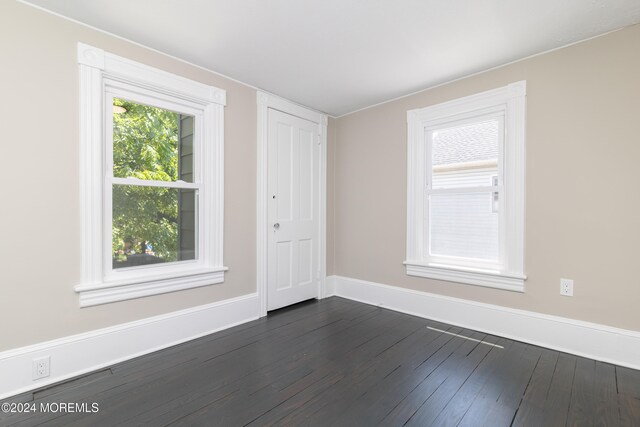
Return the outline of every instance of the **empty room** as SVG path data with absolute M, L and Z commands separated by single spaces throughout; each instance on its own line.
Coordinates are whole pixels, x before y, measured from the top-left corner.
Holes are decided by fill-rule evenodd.
M 640 0 L 396 0 L 179 0 L 0 0 L 0 123 L 2 195 L 0 225 L 0 426 L 640 426 L 640 276 L 635 271 L 640 255 Z

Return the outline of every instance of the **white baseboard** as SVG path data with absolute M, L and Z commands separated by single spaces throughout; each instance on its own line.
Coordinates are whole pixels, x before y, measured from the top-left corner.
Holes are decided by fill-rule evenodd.
M 115 326 L 11 350 L 0 353 L 0 400 L 12 396 L 106 367 L 114 364 L 203 336 L 258 318 L 259 306 L 257 293 L 239 297 Z M 50 355 L 50 376 L 39 380 L 32 380 L 32 359 Z
M 328 297 L 333 296 L 335 295 L 336 283 L 336 278 L 339 276 L 327 276 L 325 280 L 325 296 Z
M 257 293 L 235 298 L 124 324 L 15 349 L 0 353 L 0 400 L 21 393 L 39 388 L 206 335 L 259 318 L 259 303 Z M 338 276 L 329 276 L 326 280 L 326 296 L 334 295 L 441 322 L 489 333 L 635 369 L 640 369 L 640 333 L 598 324 L 455 298 Z M 50 377 L 32 381 L 32 359 L 50 355 Z
M 335 289 L 335 295 L 346 298 L 445 323 L 480 331 L 585 357 L 635 369 L 640 369 L 640 333 L 593 323 L 488 304 L 423 292 L 338 276 L 331 276 L 326 279 Z

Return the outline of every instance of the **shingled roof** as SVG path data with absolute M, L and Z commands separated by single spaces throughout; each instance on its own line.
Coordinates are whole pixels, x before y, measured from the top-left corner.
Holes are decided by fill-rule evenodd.
M 498 159 L 498 137 L 499 123 L 496 119 L 484 122 L 476 123 L 435 131 L 433 137 L 433 166 L 464 163 Z

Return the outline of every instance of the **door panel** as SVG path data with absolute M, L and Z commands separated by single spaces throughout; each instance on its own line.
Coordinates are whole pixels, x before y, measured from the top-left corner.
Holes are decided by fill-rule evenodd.
M 299 143 L 299 184 L 300 188 L 299 211 L 299 218 L 303 220 L 313 220 L 313 197 L 314 193 L 313 188 L 313 154 L 314 142 L 313 133 L 301 129 L 299 133 L 300 138 Z
M 283 220 L 291 220 L 293 215 L 293 210 L 292 189 L 293 183 L 292 178 L 293 170 L 293 133 L 295 129 L 291 125 L 280 122 L 276 122 L 276 148 L 276 162 L 272 165 L 270 161 L 269 167 L 277 169 L 275 184 L 276 204 L 277 208 L 276 217 Z
M 315 123 L 274 110 L 269 109 L 268 166 L 268 195 L 269 199 L 268 220 L 269 246 L 268 257 L 268 309 L 272 310 L 318 296 L 319 258 L 318 254 L 319 206 L 319 137 Z
M 312 249 L 313 242 L 312 239 L 306 239 L 298 241 L 298 283 L 299 285 L 311 283 L 313 277 L 312 270 L 312 263 L 311 261 L 313 252 Z

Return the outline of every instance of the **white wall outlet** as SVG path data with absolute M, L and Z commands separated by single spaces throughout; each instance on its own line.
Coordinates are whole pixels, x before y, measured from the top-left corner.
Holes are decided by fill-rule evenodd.
M 35 380 L 42 378 L 48 377 L 50 374 L 50 356 L 45 356 L 39 358 L 33 359 L 32 364 L 32 379 Z
M 566 279 L 562 278 L 561 280 L 560 278 L 560 294 L 564 296 L 573 296 L 573 293 L 574 283 L 572 279 Z

